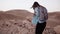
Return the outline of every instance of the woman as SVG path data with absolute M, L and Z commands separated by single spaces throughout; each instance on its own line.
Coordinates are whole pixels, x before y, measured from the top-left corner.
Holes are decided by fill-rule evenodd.
M 43 33 L 45 26 L 46 28 L 46 21 L 48 18 L 47 9 L 44 7 L 38 4 L 38 2 L 34 2 L 34 5 L 33 3 L 32 7 L 34 10 L 34 15 L 32 21 L 33 24 L 36 24 L 36 28 L 35 33 L 38 34 L 42 34 L 42 31 Z

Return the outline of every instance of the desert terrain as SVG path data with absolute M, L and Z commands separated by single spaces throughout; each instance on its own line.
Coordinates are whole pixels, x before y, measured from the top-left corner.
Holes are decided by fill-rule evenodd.
M 26 10 L 9 10 L 5 12 L 4 11 L 0 11 L 0 34 L 35 34 L 35 25 L 31 23 L 31 21 L 33 17 L 33 13 L 31 13 Z M 48 13 L 48 18 L 46 27 L 43 33 L 44 34 L 60 34 L 60 12 L 56 11 L 57 12 Z

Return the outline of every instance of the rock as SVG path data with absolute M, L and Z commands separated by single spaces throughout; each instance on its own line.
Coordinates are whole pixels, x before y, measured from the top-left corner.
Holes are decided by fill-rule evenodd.
M 0 34 L 35 34 L 35 26 L 37 26 L 31 23 L 31 22 L 33 14 L 34 13 L 31 13 L 25 10 L 11 10 L 7 12 L 1 12 L 0 15 Z M 60 24 L 60 20 L 59 22 L 60 18 L 59 20 L 60 16 L 59 17 L 60 13 L 59 14 L 57 13 L 53 13 L 49 15 L 49 18 L 47 23 L 49 23 L 45 26 L 47 26 L 44 31 L 43 34 L 56 34 L 57 28 L 59 30 L 58 26 L 56 29 L 55 31 L 55 28 L 54 26 L 56 26 Z M 58 16 L 57 17 L 57 15 L 58 15 Z M 55 18 L 56 18 L 56 19 L 55 20 Z M 53 30 L 53 28 L 54 28 L 54 29 Z
M 43 33 L 44 34 L 56 34 L 56 33 L 53 29 L 53 27 L 52 29 L 49 25 L 49 27 L 46 27 Z
M 59 25 L 55 27 L 54 26 L 54 31 L 59 34 L 60 34 L 60 25 Z

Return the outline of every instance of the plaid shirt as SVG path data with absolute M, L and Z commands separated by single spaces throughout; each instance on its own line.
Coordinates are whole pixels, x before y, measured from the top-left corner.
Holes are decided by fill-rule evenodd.
M 34 9 L 34 13 L 35 15 L 33 17 L 32 22 L 33 24 L 37 24 L 37 22 L 42 23 L 46 22 L 47 18 L 48 20 L 48 16 L 47 9 L 44 7 L 37 7 Z

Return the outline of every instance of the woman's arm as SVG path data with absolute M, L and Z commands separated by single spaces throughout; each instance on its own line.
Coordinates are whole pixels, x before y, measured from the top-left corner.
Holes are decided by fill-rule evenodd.
M 38 17 L 39 17 L 39 12 L 40 12 L 37 6 L 34 11 L 34 15 Z
M 48 13 L 46 7 L 44 10 L 45 19 L 47 20 L 48 18 Z

